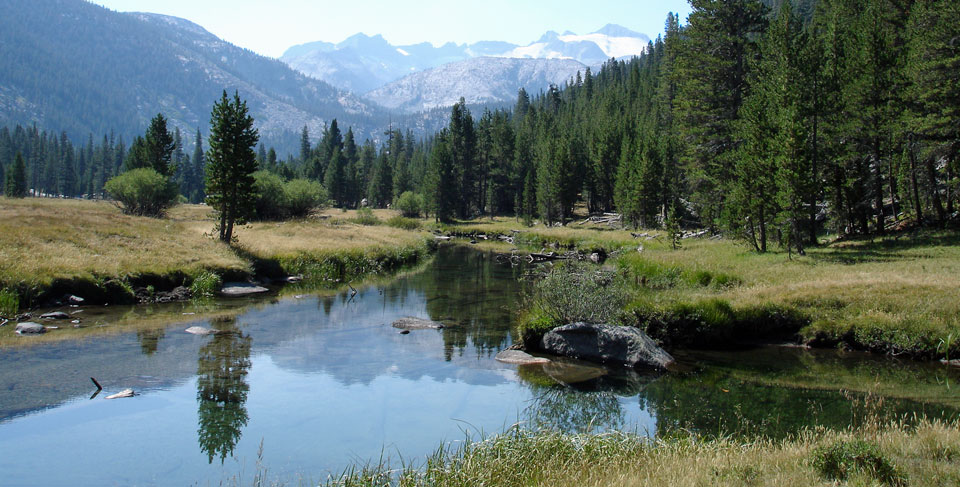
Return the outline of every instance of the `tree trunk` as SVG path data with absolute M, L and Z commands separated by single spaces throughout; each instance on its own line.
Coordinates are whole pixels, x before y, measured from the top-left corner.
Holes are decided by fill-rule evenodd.
M 917 177 L 917 165 L 915 149 L 912 134 L 911 136 L 908 148 L 910 165 L 910 180 L 914 207 L 915 205 L 916 216 L 918 224 L 922 225 L 924 220 L 923 216 L 922 205 L 919 192 L 919 187 Z
M 885 229 L 884 201 L 883 200 L 883 180 L 882 160 L 878 145 L 876 142 L 874 156 L 875 167 L 874 190 L 874 203 L 876 207 L 876 225 L 878 234 L 883 234 Z
M 928 181 L 928 187 L 930 194 L 930 198 L 938 217 L 938 221 L 942 224 L 945 220 L 946 216 L 940 197 L 936 174 L 936 170 L 934 164 L 934 155 L 929 155 L 926 159 L 925 163 Z

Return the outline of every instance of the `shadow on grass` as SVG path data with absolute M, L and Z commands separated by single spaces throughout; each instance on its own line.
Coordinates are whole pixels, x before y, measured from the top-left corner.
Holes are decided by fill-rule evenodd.
M 917 258 L 916 256 L 904 255 L 903 252 L 920 248 L 955 246 L 960 245 L 960 234 L 954 233 L 945 233 L 929 234 L 922 233 L 918 234 L 899 234 L 887 237 L 865 237 L 853 239 L 847 239 L 815 252 L 810 253 L 811 258 L 817 261 L 828 263 L 848 264 L 893 262 Z

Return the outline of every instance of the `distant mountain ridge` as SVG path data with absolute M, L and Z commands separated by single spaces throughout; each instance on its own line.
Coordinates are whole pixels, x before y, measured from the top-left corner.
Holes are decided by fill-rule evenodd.
M 537 41 L 524 46 L 498 41 L 483 41 L 472 44 L 458 44 L 448 43 L 436 48 L 430 43 L 394 46 L 379 35 L 372 36 L 357 34 L 338 44 L 316 42 L 290 47 L 280 59 L 295 69 L 307 75 L 327 82 L 339 88 L 359 93 L 365 93 L 377 90 L 406 76 L 446 64 L 487 57 L 574 60 L 586 66 L 597 66 L 611 58 L 629 57 L 643 53 L 650 40 L 648 36 L 614 24 L 608 24 L 597 31 L 582 36 L 568 31 L 561 35 L 550 30 Z
M 359 137 L 381 132 L 390 117 L 382 108 L 319 80 L 302 75 L 278 60 L 266 58 L 217 38 L 198 25 L 182 19 L 155 14 L 115 12 L 82 0 L 0 0 L 4 15 L 0 17 L 0 124 L 33 124 L 55 132 L 64 131 L 75 141 L 93 133 L 95 137 L 114 131 L 130 140 L 131 135 L 142 132 L 153 115 L 162 111 L 173 124 L 190 133 L 198 127 L 206 133 L 212 105 L 224 90 L 238 90 L 247 103 L 266 143 L 292 137 L 306 124 L 315 135 L 332 119 L 337 117 L 343 126 L 354 125 Z
M 368 93 L 366 98 L 387 108 L 410 112 L 418 112 L 451 106 L 463 97 L 468 105 L 499 104 L 516 99 L 519 87 L 534 93 L 552 84 L 560 84 L 586 69 L 585 65 L 573 59 L 523 59 L 496 57 L 481 57 L 442 65 L 438 67 L 412 74 Z

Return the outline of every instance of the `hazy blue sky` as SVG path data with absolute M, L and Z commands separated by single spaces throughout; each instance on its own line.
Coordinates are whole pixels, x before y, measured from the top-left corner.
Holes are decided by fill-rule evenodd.
M 141 11 L 167 14 L 191 20 L 225 40 L 268 56 L 279 57 L 289 46 L 317 40 L 339 42 L 356 33 L 381 34 L 394 45 L 418 43 L 425 41 L 438 44 L 450 41 L 460 43 L 484 40 L 502 40 L 524 45 L 534 41 L 547 30 L 570 31 L 583 34 L 594 31 L 608 23 L 615 23 L 653 37 L 662 32 L 667 12 L 679 13 L 683 23 L 690 11 L 686 0 L 562 0 L 540 1 L 512 0 L 416 0 L 410 1 L 348 0 L 92 0 L 117 11 Z

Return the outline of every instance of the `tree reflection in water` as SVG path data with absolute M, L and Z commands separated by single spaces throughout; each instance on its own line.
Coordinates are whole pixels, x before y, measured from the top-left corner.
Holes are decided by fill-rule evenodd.
M 250 388 L 245 379 L 251 365 L 250 356 L 252 341 L 251 337 L 243 335 L 236 323 L 235 318 L 213 322 L 213 327 L 222 332 L 212 337 L 209 343 L 199 350 L 198 361 L 197 399 L 198 403 L 198 440 L 201 450 L 208 455 L 208 462 L 212 463 L 214 457 L 219 456 L 222 463 L 233 451 L 242 434 L 242 428 L 247 425 L 248 415 L 245 405 Z

